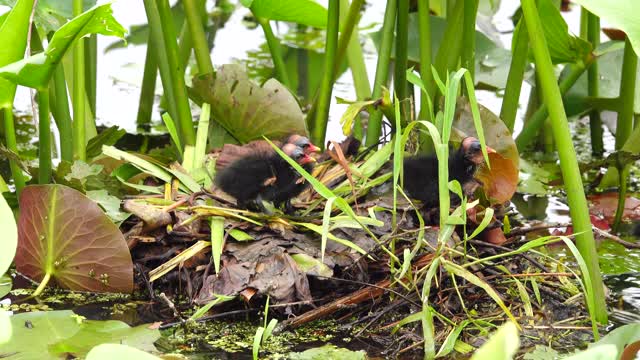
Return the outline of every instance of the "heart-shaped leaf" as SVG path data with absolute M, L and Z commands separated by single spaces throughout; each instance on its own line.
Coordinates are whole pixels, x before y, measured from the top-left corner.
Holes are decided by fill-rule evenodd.
M 18 239 L 17 228 L 13 213 L 11 209 L 2 195 L 0 195 L 0 229 L 2 229 L 2 239 L 0 242 L 0 276 L 6 273 L 10 266 L 16 253 Z
M 18 250 L 15 261 L 17 270 L 35 280 L 41 280 L 47 274 L 54 278 L 61 286 L 73 290 L 82 290 L 98 292 L 131 292 L 133 288 L 133 267 L 131 257 L 125 239 L 119 230 L 95 203 L 76 190 L 62 185 L 38 185 L 25 187 L 20 197 L 20 209 Z
M 47 86 L 55 68 L 60 62 L 75 40 L 79 39 L 89 34 L 102 34 L 102 35 L 123 37 L 126 31 L 115 19 L 112 15 L 111 4 L 107 3 L 93 8 L 81 14 L 67 23 L 55 32 L 46 50 L 43 52 L 0 68 L 0 75 L 20 85 L 39 89 Z
M 296 100 L 286 88 L 275 79 L 270 79 L 262 87 L 251 81 L 241 65 L 232 64 L 222 66 L 216 73 L 199 76 L 193 79 L 194 88 L 191 94 L 195 101 L 200 103 L 205 102 L 211 104 L 211 117 L 240 142 L 244 143 L 264 137 L 274 139 L 281 138 L 292 133 L 307 134 L 303 114 Z
M 475 176 L 484 183 L 483 187 L 487 198 L 492 204 L 503 203 L 511 199 L 517 188 L 518 180 L 518 174 L 519 154 L 512 136 L 502 120 L 485 107 L 478 103 L 486 144 L 498 152 L 489 156 L 490 168 L 486 166 L 481 167 Z M 452 126 L 461 132 L 460 136 L 477 136 L 473 123 L 468 100 L 460 98 L 457 103 L 457 115 Z
M 50 0 L 38 0 L 35 13 L 35 22 L 38 26 L 43 28 L 47 33 L 55 31 L 67 22 L 68 20 L 73 18 L 72 3 L 71 1 Z M 83 0 L 83 8 L 88 9 L 96 4 L 96 0 Z M 0 5 L 8 5 L 6 6 L 14 7 L 17 1 L 15 0 L 0 0 Z M 28 1 L 32 3 L 34 1 Z

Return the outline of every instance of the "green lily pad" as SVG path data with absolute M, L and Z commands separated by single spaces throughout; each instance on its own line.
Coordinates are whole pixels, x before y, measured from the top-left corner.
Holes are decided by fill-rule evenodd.
M 240 0 L 240 3 L 249 8 L 256 17 L 271 20 L 292 22 L 319 28 L 326 28 L 327 20 L 327 10 L 317 2 L 312 0 Z
M 126 241 L 116 225 L 105 215 L 98 205 L 76 190 L 62 185 L 39 185 L 26 187 L 20 197 L 20 209 L 18 250 L 15 261 L 17 270 L 23 274 L 37 281 L 42 280 L 47 273 L 60 285 L 71 290 L 81 290 L 99 292 L 131 292 L 133 288 L 133 265 Z
M 18 233 L 15 219 L 11 209 L 2 195 L 0 195 L 0 227 L 2 230 L 2 242 L 0 242 L 0 276 L 6 273 L 14 259 L 16 252 L 18 240 Z
M 303 352 L 289 354 L 287 358 L 294 360 L 321 360 L 325 359 L 344 360 L 363 360 L 368 358 L 364 351 L 354 351 L 337 347 L 334 345 L 328 344 L 321 347 L 309 349 Z
M 55 359 L 66 358 L 68 354 L 77 357 L 83 357 L 95 346 L 105 343 L 111 343 L 129 345 L 145 351 L 155 351 L 154 343 L 160 336 L 159 330 L 150 330 L 147 324 L 132 328 L 120 321 L 98 321 L 86 320 L 70 311 L 33 312 L 18 314 L 11 317 L 11 340 L 0 349 L 0 358 L 13 354 L 9 359 Z
M 294 96 L 280 83 L 274 79 L 269 79 L 262 87 L 250 80 L 242 65 L 231 64 L 222 66 L 215 74 L 207 74 L 193 78 L 192 98 L 199 103 L 205 102 L 211 104 L 211 117 L 217 122 L 230 134 L 242 144 L 265 136 L 272 139 L 278 139 L 292 133 L 307 134 L 303 114 Z
M 86 360 L 102 360 L 123 359 L 150 360 L 160 360 L 161 358 L 155 356 L 132 347 L 118 344 L 101 344 L 92 349 L 87 355 Z

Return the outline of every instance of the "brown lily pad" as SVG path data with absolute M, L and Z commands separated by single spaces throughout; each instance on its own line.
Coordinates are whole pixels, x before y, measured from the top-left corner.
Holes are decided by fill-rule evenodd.
M 130 253 L 124 238 L 118 228 L 103 212 L 98 205 L 79 192 L 63 185 L 37 185 L 25 187 L 20 197 L 21 212 L 18 229 L 19 237 L 17 254 L 15 260 L 17 271 L 37 281 L 41 280 L 48 274 L 60 285 L 67 289 L 100 292 L 131 292 L 133 288 L 133 267 Z

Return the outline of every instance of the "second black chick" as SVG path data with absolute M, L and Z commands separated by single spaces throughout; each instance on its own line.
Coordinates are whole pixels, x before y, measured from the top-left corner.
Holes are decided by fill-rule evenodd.
M 273 154 L 253 153 L 242 157 L 220 170 L 215 179 L 215 184 L 226 193 L 236 198 L 238 206 L 252 210 L 266 212 L 262 200 L 273 202 L 276 207 L 284 206 L 286 212 L 292 212 L 290 200 L 304 190 L 308 184 L 304 180 L 284 159 L 274 152 Z M 282 151 L 310 172 L 315 159 L 311 157 L 300 147 L 291 143 L 287 143 L 282 147 Z
M 410 197 L 416 199 L 421 200 L 427 208 L 432 208 L 437 207 L 439 203 L 438 170 L 438 161 L 436 155 L 432 155 L 408 157 L 404 161 L 404 188 Z M 466 196 L 470 196 L 481 183 L 473 177 L 477 169 L 484 161 L 480 143 L 475 137 L 468 137 L 463 140 L 459 149 L 450 153 L 448 161 L 449 175 L 449 181 L 456 180 L 459 182 Z M 452 201 L 460 200 L 452 194 Z M 487 147 L 487 152 L 496 152 L 492 149 Z

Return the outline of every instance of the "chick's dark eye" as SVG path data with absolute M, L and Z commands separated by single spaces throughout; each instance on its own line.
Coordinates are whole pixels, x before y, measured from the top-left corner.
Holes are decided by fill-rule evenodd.
M 470 147 L 470 151 L 473 152 L 477 152 L 481 151 L 481 146 L 480 142 L 475 141 L 471 143 Z

